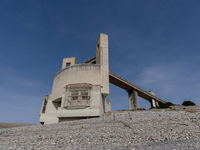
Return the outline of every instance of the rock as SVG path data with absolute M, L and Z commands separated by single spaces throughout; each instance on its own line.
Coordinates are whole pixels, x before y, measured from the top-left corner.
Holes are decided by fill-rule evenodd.
M 110 117 L 106 115 L 96 118 L 57 123 L 59 124 L 29 126 L 29 128 L 23 127 L 0 129 L 0 149 L 4 150 L 11 149 L 86 149 L 149 149 L 190 149 L 188 148 L 199 149 L 200 145 L 200 132 L 199 128 L 200 120 L 200 114 L 196 113 L 186 113 L 182 111 L 177 112 L 173 111 L 162 111 L 130 111 L 128 115 L 128 111 L 111 113 Z M 115 121 L 113 121 L 113 114 L 115 114 Z M 190 119 L 195 118 L 197 119 Z

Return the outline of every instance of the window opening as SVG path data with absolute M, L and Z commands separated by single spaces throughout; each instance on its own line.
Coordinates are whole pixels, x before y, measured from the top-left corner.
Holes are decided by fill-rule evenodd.
M 42 111 L 42 113 L 45 113 L 46 108 L 47 104 L 47 100 L 45 99 Z
M 70 63 L 66 63 L 66 67 L 70 66 L 72 64 Z
M 92 86 L 88 84 L 71 84 L 73 85 L 68 85 L 67 84 L 66 89 L 69 90 L 69 96 L 68 101 L 67 108 L 73 109 L 74 108 L 84 108 L 90 106 L 90 94 Z

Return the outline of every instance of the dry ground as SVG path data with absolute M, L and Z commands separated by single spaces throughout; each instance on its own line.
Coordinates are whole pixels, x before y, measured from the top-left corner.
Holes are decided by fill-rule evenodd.
M 5 128 L 11 128 L 15 127 L 28 126 L 32 126 L 33 124 L 19 123 L 0 123 L 0 129 Z

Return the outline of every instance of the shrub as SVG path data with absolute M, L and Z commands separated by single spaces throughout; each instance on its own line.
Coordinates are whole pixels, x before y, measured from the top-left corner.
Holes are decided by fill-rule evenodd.
M 174 104 L 170 102 L 166 102 L 166 105 L 170 106 L 174 106 Z
M 156 106 L 156 109 L 160 109 L 160 107 Z
M 160 104 L 160 108 L 169 108 L 169 107 L 174 105 L 174 104 L 170 102 L 166 102 L 165 104 L 161 103 Z
M 160 102 L 160 106 L 159 104 L 160 108 L 169 108 L 169 105 L 161 103 Z
M 184 101 L 182 104 L 182 105 L 187 106 L 191 106 L 196 105 L 196 104 L 188 100 L 189 101 Z

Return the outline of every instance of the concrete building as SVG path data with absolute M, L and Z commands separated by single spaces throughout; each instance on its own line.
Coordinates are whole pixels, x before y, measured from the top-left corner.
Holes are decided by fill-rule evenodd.
M 152 107 L 159 106 L 159 103 L 166 103 L 154 95 L 156 94 L 152 91 L 148 92 L 133 84 L 113 73 L 109 71 L 108 44 L 108 35 L 101 33 L 98 38 L 96 45 L 96 56 L 88 60 L 81 64 L 77 64 L 77 61 L 75 57 L 65 58 L 63 59 L 62 68 L 60 71 L 55 74 L 53 83 L 52 92 L 44 97 L 40 113 L 40 124 L 46 124 L 57 123 L 59 122 L 80 119 L 91 117 L 97 117 L 106 112 L 111 110 L 111 105 L 110 101 L 106 98 L 109 93 L 109 82 L 124 89 L 128 92 L 130 109 L 135 109 L 139 108 L 138 100 L 138 96 L 142 97 L 150 102 Z
M 81 64 L 77 64 L 77 61 L 75 57 L 65 58 L 63 59 L 62 68 L 54 77 L 53 85 L 51 94 L 45 96 L 43 102 L 40 114 L 40 124 L 47 124 L 56 123 L 64 121 L 73 120 L 90 117 L 97 117 L 106 112 L 111 110 L 111 105 L 110 101 L 106 98 L 109 93 L 109 73 L 108 50 L 108 35 L 104 34 L 100 34 L 100 35 L 96 43 L 96 57 L 95 62 L 91 63 L 91 62 Z

